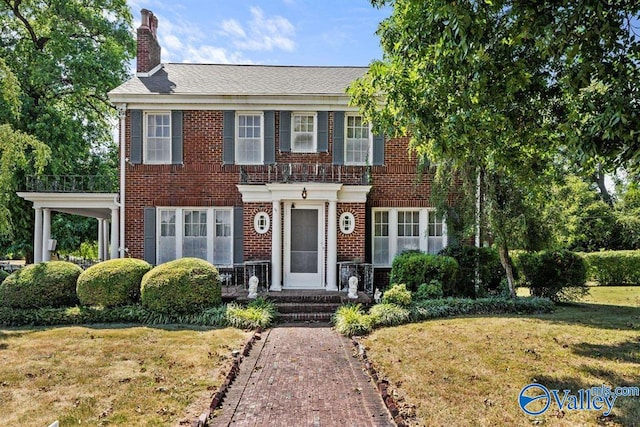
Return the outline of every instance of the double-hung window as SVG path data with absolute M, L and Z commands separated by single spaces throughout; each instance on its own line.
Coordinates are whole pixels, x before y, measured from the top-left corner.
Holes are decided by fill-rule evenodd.
M 144 159 L 145 163 L 154 164 L 164 164 L 171 163 L 171 114 L 168 112 L 149 112 L 145 114 L 145 123 L 144 130 L 145 134 L 144 145 Z
M 216 265 L 233 265 L 233 208 L 179 208 L 158 208 L 157 213 L 159 219 L 157 227 L 157 264 L 183 257 L 197 257 L 208 261 Z
M 317 143 L 316 139 L 317 115 L 313 113 L 293 113 L 291 117 L 292 127 L 291 152 L 310 153 L 316 151 Z
M 380 266 L 390 266 L 395 256 L 403 251 L 416 250 L 437 254 L 447 244 L 446 233 L 446 225 L 443 218 L 437 215 L 433 209 L 419 208 L 393 208 L 389 209 L 373 209 L 373 241 L 373 264 Z
M 264 128 L 264 118 L 262 113 L 236 113 L 236 131 L 235 158 L 237 164 L 263 164 Z
M 346 135 L 344 147 L 345 151 L 345 164 L 350 165 L 365 165 L 371 162 L 372 135 L 370 131 L 368 123 L 365 122 L 362 116 L 352 115 L 346 115 Z

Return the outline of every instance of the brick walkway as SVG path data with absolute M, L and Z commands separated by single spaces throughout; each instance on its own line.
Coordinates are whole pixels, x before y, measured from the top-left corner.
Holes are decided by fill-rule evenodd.
M 352 356 L 353 348 L 350 341 L 326 327 L 305 326 L 279 326 L 262 334 L 262 340 L 256 342 L 249 356 L 242 362 L 239 375 L 230 388 L 217 417 L 213 418 L 211 425 L 218 426 L 395 426 L 375 386 L 364 372 L 360 361 Z

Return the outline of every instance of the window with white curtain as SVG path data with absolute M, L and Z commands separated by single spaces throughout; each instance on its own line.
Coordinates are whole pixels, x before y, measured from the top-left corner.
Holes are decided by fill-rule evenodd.
M 379 266 L 390 266 L 395 256 L 403 251 L 412 250 L 417 250 L 436 254 L 447 245 L 446 226 L 444 219 L 436 214 L 435 210 L 427 208 L 396 208 L 382 209 L 374 208 L 372 218 L 372 227 L 373 237 L 372 241 L 373 263 Z
M 362 116 L 352 115 L 347 115 L 345 130 L 346 135 L 344 147 L 345 151 L 345 164 L 350 165 L 365 165 L 371 161 L 372 136 L 370 132 L 369 125 L 364 120 Z
M 291 127 L 291 152 L 311 153 L 316 151 L 316 114 L 312 113 L 293 113 L 291 117 L 292 126 Z
M 233 265 L 233 208 L 189 208 L 177 207 L 175 208 L 158 208 L 157 213 L 159 221 L 157 227 L 157 264 L 183 257 L 197 257 L 208 261 L 215 265 Z
M 262 113 L 236 113 L 236 131 L 235 158 L 237 164 L 263 164 L 263 143 L 264 139 L 263 128 L 263 117 Z

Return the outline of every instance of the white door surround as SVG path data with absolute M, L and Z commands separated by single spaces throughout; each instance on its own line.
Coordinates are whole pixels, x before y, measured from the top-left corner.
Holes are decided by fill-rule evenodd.
M 286 201 L 284 205 L 284 266 L 283 288 L 288 289 L 324 289 L 325 243 L 325 203 L 311 202 L 296 202 Z
M 322 237 L 325 246 L 321 251 L 323 258 L 319 265 L 321 274 L 320 288 L 324 287 L 327 291 L 338 290 L 337 275 L 337 202 L 354 203 L 365 203 L 371 186 L 365 185 L 347 185 L 331 183 L 299 182 L 301 183 L 273 183 L 261 185 L 242 184 L 237 186 L 244 203 L 267 202 L 272 202 L 272 216 L 271 220 L 272 230 L 271 291 L 282 291 L 283 281 L 283 272 L 287 272 L 283 256 L 287 252 L 282 243 L 287 244 L 287 237 L 290 232 L 287 220 L 287 207 L 294 203 L 296 207 L 309 206 L 322 206 L 321 221 L 318 232 Z M 281 230 L 281 222 L 286 230 Z

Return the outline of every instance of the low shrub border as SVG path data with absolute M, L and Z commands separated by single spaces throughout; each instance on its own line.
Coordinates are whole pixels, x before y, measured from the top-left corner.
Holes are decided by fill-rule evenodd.
M 400 307 L 389 310 L 390 306 L 382 310 L 375 308 L 383 304 L 374 305 L 367 314 L 360 305 L 348 305 L 340 307 L 333 316 L 332 321 L 337 331 L 346 336 L 365 335 L 371 332 L 375 327 L 394 326 L 399 324 L 399 319 L 415 322 L 431 319 L 465 315 L 489 315 L 513 313 L 522 314 L 547 313 L 553 311 L 555 304 L 547 298 L 531 297 L 518 297 L 514 299 L 506 297 L 491 297 L 478 299 L 460 298 L 451 298 L 415 301 L 407 308 L 410 315 L 406 317 L 399 311 Z
M 0 326 L 5 327 L 36 326 L 54 326 L 92 324 L 121 323 L 129 323 L 155 325 L 166 324 L 185 324 L 203 326 L 223 327 L 227 326 L 225 305 L 205 309 L 198 313 L 186 315 L 170 315 L 149 310 L 137 305 L 111 308 L 82 307 L 60 308 L 15 309 L 0 307 Z

